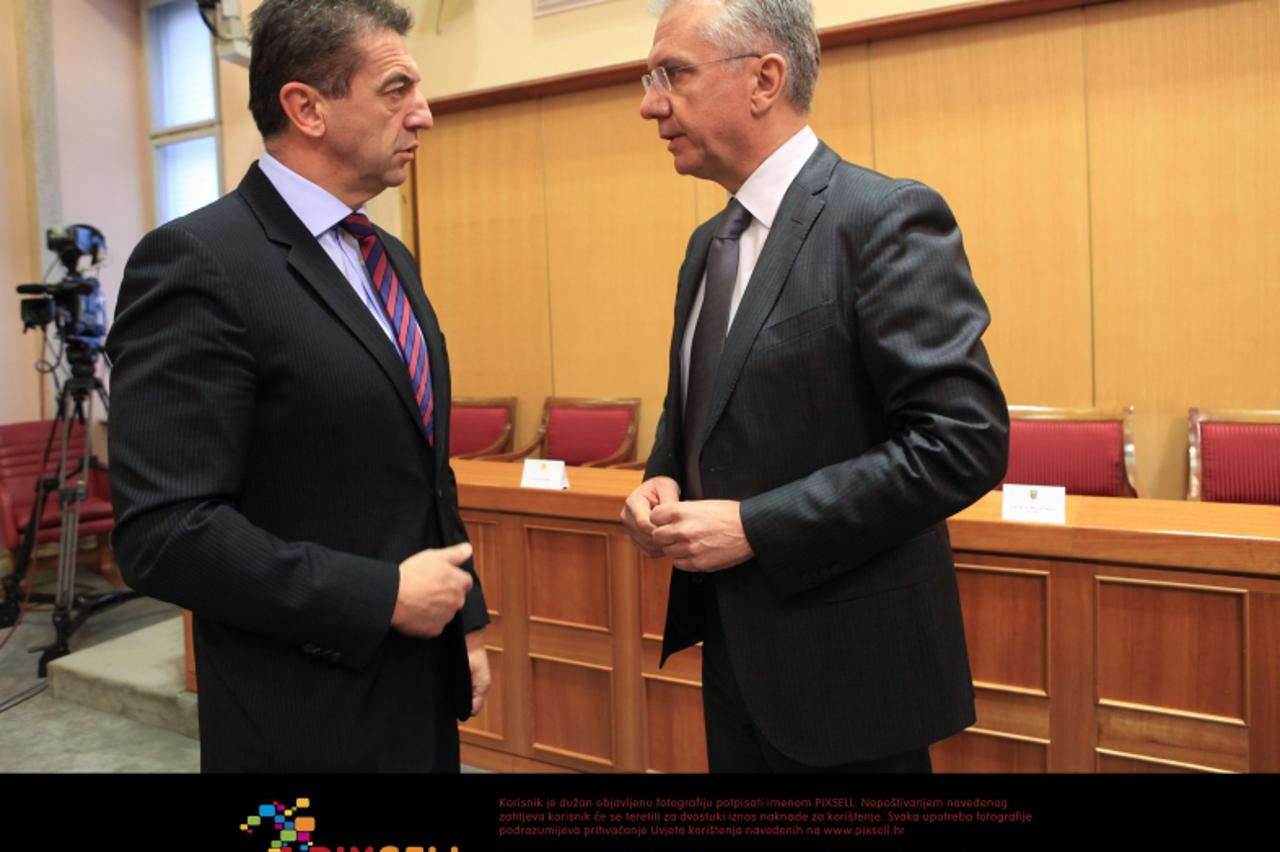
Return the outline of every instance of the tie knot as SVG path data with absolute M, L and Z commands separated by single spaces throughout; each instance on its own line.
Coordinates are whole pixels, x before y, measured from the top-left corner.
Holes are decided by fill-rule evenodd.
M 733 240 L 738 240 L 752 220 L 752 216 L 736 198 L 731 198 L 723 213 L 715 234 L 717 238 Z
M 357 212 L 349 214 L 337 224 L 357 239 L 357 241 L 376 236 L 373 226 L 367 216 L 362 213 Z

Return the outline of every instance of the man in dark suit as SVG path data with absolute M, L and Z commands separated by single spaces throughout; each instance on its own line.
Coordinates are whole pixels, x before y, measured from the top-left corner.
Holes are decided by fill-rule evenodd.
M 704 709 L 711 771 L 929 771 L 928 745 L 974 723 L 974 700 L 946 519 L 997 484 L 1006 466 L 1008 426 L 1006 405 L 980 339 L 990 317 L 970 275 L 956 223 L 939 195 L 915 182 L 892 180 L 845 162 L 815 138 L 806 121 L 818 67 L 818 45 L 808 0 L 679 1 L 669 4 L 655 32 L 641 115 L 655 121 L 680 173 L 716 181 L 733 196 L 726 210 L 693 232 L 679 275 L 667 397 L 644 483 L 628 498 L 622 520 L 643 551 L 674 559 L 662 658 L 702 640 Z
M 231 194 L 146 236 L 130 257 L 108 346 L 113 363 L 110 447 L 116 554 L 130 586 L 193 610 L 204 771 L 458 771 L 456 720 L 478 711 L 490 681 L 481 628 L 488 620 L 457 507 L 456 485 L 448 463 L 449 375 L 444 340 L 407 248 L 364 218 L 363 205 L 380 191 L 403 182 L 420 132 L 433 124 L 414 63 L 403 43 L 410 16 L 389 0 L 267 0 L 254 14 L 249 104 L 267 150 Z

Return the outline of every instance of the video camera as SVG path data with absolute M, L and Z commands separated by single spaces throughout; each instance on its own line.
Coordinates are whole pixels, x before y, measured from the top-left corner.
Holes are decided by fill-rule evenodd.
M 101 264 L 106 248 L 105 236 L 91 225 L 75 224 L 60 228 L 49 228 L 46 233 L 46 246 L 58 256 L 67 274 L 60 282 L 23 284 L 16 288 L 19 294 L 39 296 L 21 300 L 21 315 L 25 331 L 36 328 L 44 329 L 52 322 L 59 338 L 65 342 L 73 375 L 82 375 L 87 367 L 90 376 L 97 355 L 102 349 L 107 330 L 106 305 L 99 280 L 80 272 L 80 263 L 84 257 L 90 258 L 90 268 Z

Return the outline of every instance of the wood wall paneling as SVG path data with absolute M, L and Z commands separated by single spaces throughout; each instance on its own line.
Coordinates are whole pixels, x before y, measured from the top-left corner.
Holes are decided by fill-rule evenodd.
M 650 771 L 673 772 L 707 772 L 708 768 L 700 688 L 696 685 L 649 676 L 645 678 L 645 768 Z
M 1246 646 L 1245 593 L 1239 590 L 1184 586 L 1100 577 L 1098 584 L 1097 648 L 1099 700 L 1120 702 L 1170 710 L 1243 720 L 1246 712 Z
M 500 616 L 503 610 L 502 554 L 500 549 L 498 521 L 478 518 L 472 513 L 464 513 L 463 518 L 468 538 L 473 548 L 473 561 L 484 595 L 487 608 L 491 618 Z
M 448 340 L 454 394 L 478 396 L 518 396 L 515 444 L 529 440 L 540 418 L 543 401 L 553 390 L 547 283 L 546 209 L 543 191 L 542 152 L 538 103 L 530 102 L 488 108 L 444 118 L 424 137 L 417 171 L 419 206 L 419 256 L 425 286 Z
M 1048 573 L 963 564 L 958 567 L 958 582 L 965 616 L 966 640 L 974 680 L 990 684 L 1044 692 L 1048 687 Z
M 614 632 L 613 650 L 614 656 L 615 757 L 619 770 L 638 771 L 645 766 L 645 698 L 642 677 L 641 623 L 639 590 L 641 554 L 618 523 L 612 527 L 610 543 L 611 600 Z
M 567 659 L 576 662 L 610 669 L 614 668 L 615 650 L 612 635 L 598 630 L 585 630 L 580 626 L 546 622 L 531 616 L 528 625 L 528 638 L 531 655 Z
M 640 85 L 633 83 L 543 100 L 541 110 L 547 207 L 547 239 L 553 366 L 557 394 L 571 396 L 634 396 L 642 398 L 638 438 L 638 458 L 648 456 L 665 392 L 676 278 L 688 238 L 695 225 L 694 181 L 677 175 L 655 124 L 639 118 Z
M 1049 699 L 1044 693 L 1021 692 L 996 688 L 979 683 L 975 685 L 975 699 L 977 715 L 976 727 L 990 731 L 1027 737 L 1047 742 L 1050 735 Z
M 1280 295 L 1280 257 L 1275 237 L 1280 221 L 1280 173 L 1274 140 L 1280 131 L 1280 4 L 1274 0 L 1238 0 L 1210 3 L 1199 0 L 1134 0 L 1085 9 L 1084 39 L 1088 114 L 1098 404 L 1135 403 L 1139 470 L 1149 494 L 1180 498 L 1185 484 L 1185 418 L 1188 405 L 1215 408 L 1272 408 L 1280 401 L 1280 336 L 1274 333 L 1275 306 Z
M 526 527 L 526 551 L 525 568 L 530 618 L 550 620 L 598 630 L 609 630 L 611 625 L 609 591 L 609 540 L 607 534 L 576 529 L 531 526 Z
M 1155 713 L 1140 708 L 1101 706 L 1097 708 L 1097 746 L 1100 750 L 1171 761 L 1202 768 L 1239 772 L 1247 771 L 1249 764 L 1249 731 L 1243 724 L 1232 724 L 1214 720 Z
M 1083 562 L 1046 562 L 1038 564 L 1050 570 L 1051 580 L 1049 652 L 1050 656 L 1050 738 L 1054 746 L 1048 756 L 1047 770 L 1054 772 L 1089 772 L 1093 766 L 1097 736 L 1093 721 L 1096 710 L 1096 655 L 1089 640 L 1095 633 L 1095 583 L 1092 567 L 1082 570 Z M 1133 502 L 1112 498 L 1110 502 Z
M 492 677 L 492 681 L 490 689 L 480 713 L 461 724 L 461 731 L 470 732 L 482 738 L 493 740 L 500 744 L 506 741 L 505 733 L 506 729 L 505 718 L 509 709 L 504 700 L 506 696 L 504 686 L 505 678 L 503 669 L 506 657 L 500 649 L 489 645 L 487 649 Z M 518 708 L 516 712 L 524 712 L 524 708 Z
M 930 750 L 934 771 L 942 773 L 960 772 L 997 773 L 1042 773 L 1046 771 L 1048 744 L 1031 739 L 994 734 L 977 729 L 969 729 L 933 745 Z
M 1206 771 L 1205 768 L 1173 762 L 1113 753 L 1100 750 L 1097 756 L 1096 772 L 1100 773 L 1121 774 L 1182 774 Z
M 1010 401 L 1017 403 L 1135 405 L 1139 477 L 1145 494 L 1180 499 L 1185 484 L 1185 409 L 1191 405 L 1246 408 L 1280 406 L 1280 339 L 1268 327 L 1280 286 L 1280 255 L 1271 236 L 1280 224 L 1280 170 L 1271 141 L 1280 129 L 1280 4 L 1274 0 L 1130 0 L 827 50 L 812 123 L 847 159 L 935 185 L 957 212 L 977 281 L 993 312 L 987 344 Z M 545 394 L 638 395 L 644 400 L 639 451 L 647 454 L 661 396 L 676 270 L 691 227 L 722 208 L 726 196 L 717 185 L 677 177 L 651 123 L 638 118 L 638 86 L 627 84 L 447 115 L 427 137 L 418 174 L 422 260 L 428 285 L 450 337 L 458 393 L 517 393 L 522 401 L 516 441 L 529 438 Z
M 610 672 L 602 668 L 577 664 L 570 661 L 533 657 L 532 662 L 533 682 L 532 703 L 534 750 L 554 757 L 558 756 L 601 766 L 613 766 L 613 710 L 611 696 Z M 564 712 L 571 707 L 574 712 Z
M 641 556 L 639 578 L 641 631 L 643 636 L 650 639 L 659 639 L 664 633 L 666 612 L 672 568 L 672 561 L 668 559 L 657 559 Z
M 822 56 L 821 68 L 812 106 L 811 124 L 816 134 L 847 161 L 868 167 L 874 167 L 875 161 L 872 127 L 869 45 L 863 44 L 825 51 Z
M 641 668 L 644 675 L 657 675 L 687 682 L 700 684 L 702 668 L 701 643 L 673 654 L 667 660 L 664 666 L 659 667 L 658 662 L 660 658 L 660 641 L 646 639 L 642 641 L 641 652 L 642 659 Z
M 1250 772 L 1280 772 L 1280 702 L 1270 698 L 1280 690 L 1280 593 L 1250 591 L 1248 604 L 1249 608 L 1250 649 L 1249 658 L 1251 672 L 1250 695 Z
M 977 285 L 990 305 L 993 321 L 984 339 L 1010 403 L 1085 406 L 1092 402 L 1088 179 L 1079 9 L 1064 12 L 871 44 L 870 66 L 876 170 L 891 175 L 918 179 L 936 188 L 950 205 L 960 225 Z
M 576 772 L 574 768 L 527 757 L 511 752 L 487 747 L 483 744 L 464 740 L 461 744 L 461 764 L 493 772 L 565 774 Z

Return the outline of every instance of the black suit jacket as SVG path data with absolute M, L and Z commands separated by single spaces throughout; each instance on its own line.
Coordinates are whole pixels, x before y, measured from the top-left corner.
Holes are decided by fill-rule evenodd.
M 705 581 L 694 575 L 673 571 L 662 658 L 701 639 L 707 589 L 714 588 L 736 677 L 754 721 L 775 748 L 803 764 L 818 766 L 862 761 L 926 745 L 974 722 L 973 694 L 946 519 L 1000 482 L 1007 462 L 1008 421 L 1005 401 L 980 339 L 990 317 L 972 280 L 955 220 L 938 194 L 917 183 L 889 179 L 845 162 L 821 144 L 787 191 L 728 334 L 711 393 L 706 433 L 695 438 L 705 498 L 737 499 L 754 559 Z M 682 480 L 684 439 L 679 350 L 719 216 L 695 230 L 680 271 L 666 404 L 646 473 Z
M 135 589 L 194 611 L 203 769 L 209 771 L 416 770 L 430 768 L 434 754 L 433 711 L 447 689 L 448 705 L 460 719 L 469 714 L 470 684 L 462 633 L 487 621 L 478 582 L 462 612 L 437 640 L 412 639 L 388 629 L 398 588 L 398 562 L 422 549 L 466 540 L 448 460 L 450 376 L 443 338 L 407 248 L 386 232 L 379 233 L 425 335 L 436 401 L 434 450 L 426 443 L 404 362 L 340 272 L 255 164 L 234 193 L 146 235 L 128 262 L 107 349 L 113 362 L 110 437 L 111 483 L 116 520 L 113 542 L 124 577 Z

